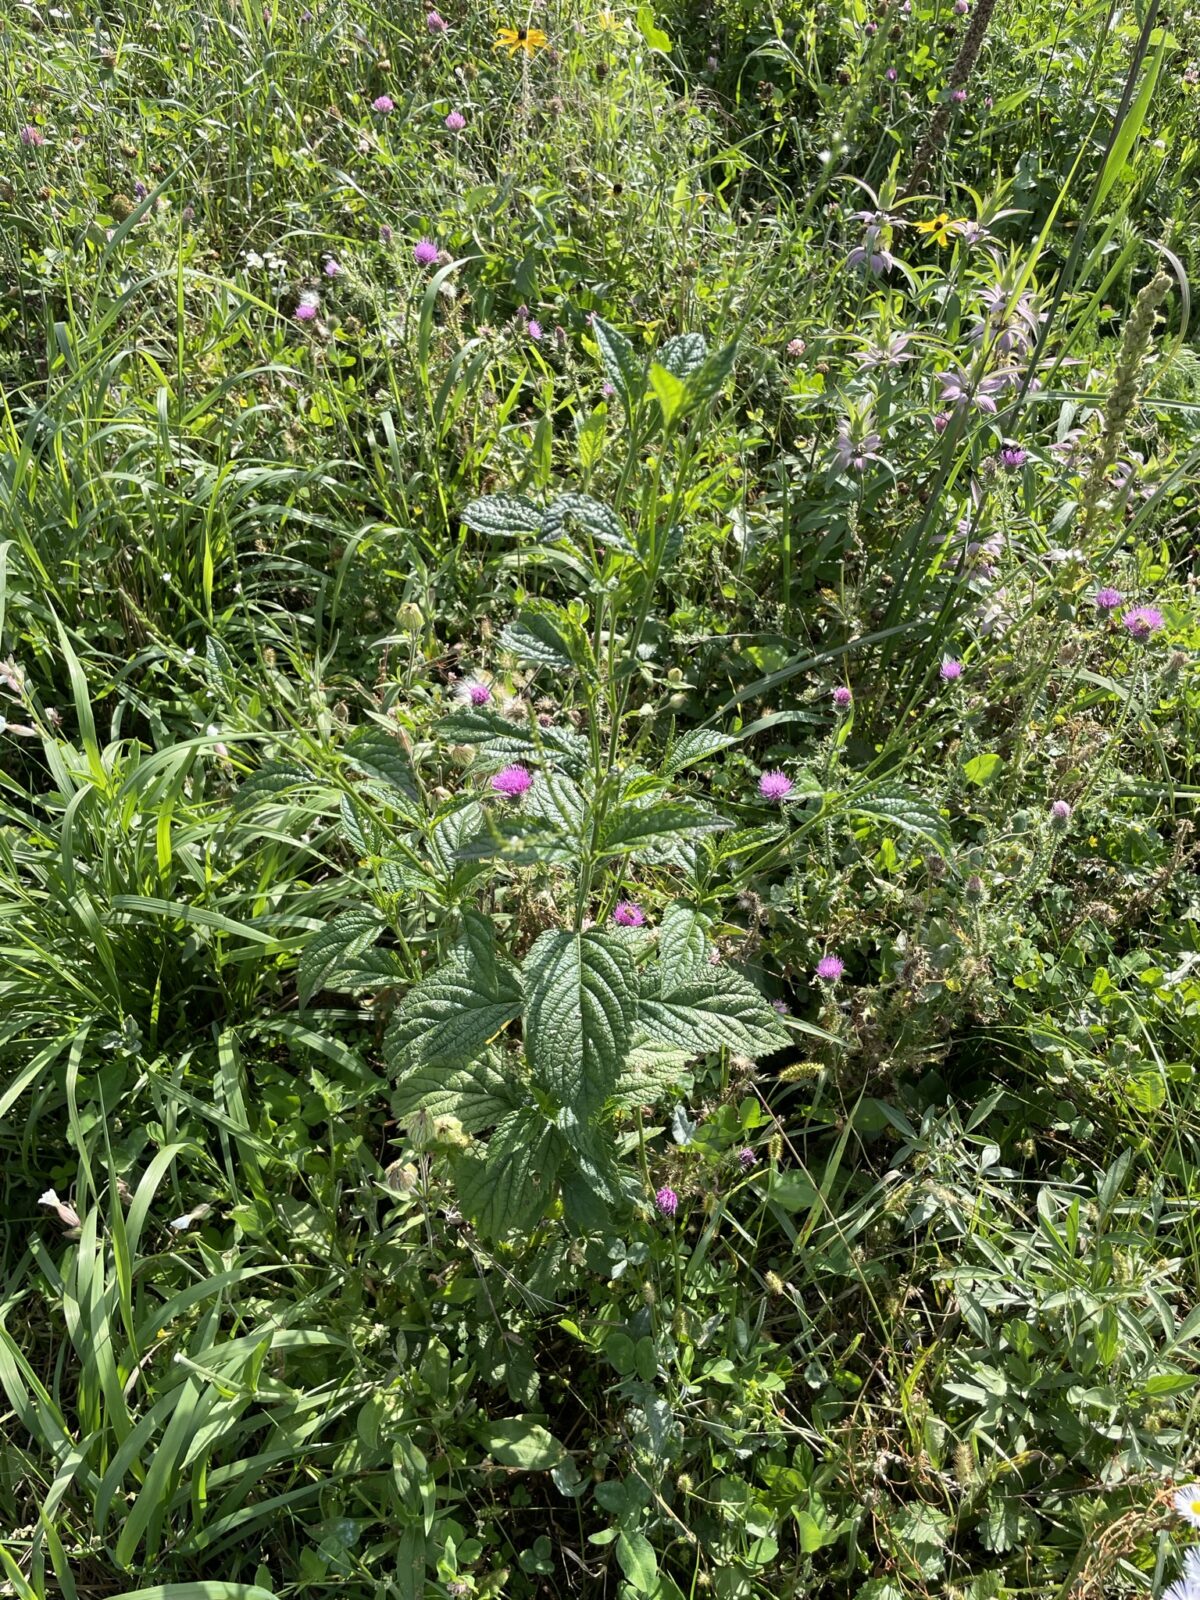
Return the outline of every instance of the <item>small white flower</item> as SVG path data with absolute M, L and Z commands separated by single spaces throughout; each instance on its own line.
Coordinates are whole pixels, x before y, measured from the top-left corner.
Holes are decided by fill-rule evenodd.
M 1194 1546 L 1187 1549 L 1184 1554 L 1184 1577 L 1200 1586 L 1200 1546 Z
M 251 250 L 246 252 L 243 258 L 246 266 L 251 269 L 261 269 L 264 265 L 264 258 L 256 252 Z
M 211 1206 L 207 1203 L 202 1202 L 194 1207 L 190 1212 L 170 1221 L 169 1226 L 174 1231 L 185 1231 L 196 1223 L 205 1219 L 211 1211 Z
M 80 1229 L 82 1225 L 80 1217 L 73 1207 L 61 1200 L 54 1189 L 48 1189 L 39 1199 L 38 1203 L 44 1205 L 53 1210 L 61 1223 L 68 1230 Z
M 220 733 L 220 727 L 216 724 L 209 724 L 206 729 L 206 733 L 208 737 L 214 738 L 218 737 Z
M 1192 1483 L 1178 1490 L 1173 1498 L 1173 1509 L 1193 1526 L 1200 1527 L 1200 1483 Z
M 1196 1582 L 1186 1574 L 1177 1580 L 1164 1591 L 1162 1600 L 1200 1600 L 1200 1590 L 1197 1586 Z

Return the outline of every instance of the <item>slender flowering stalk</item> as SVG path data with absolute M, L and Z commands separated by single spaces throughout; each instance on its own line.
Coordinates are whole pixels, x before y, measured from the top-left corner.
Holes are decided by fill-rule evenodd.
M 964 91 L 980 51 L 997 0 L 978 0 L 947 81 L 947 94 L 938 106 L 915 156 L 907 187 L 909 194 L 919 190 L 925 173 L 934 154 L 943 147 L 946 133 L 958 91 Z

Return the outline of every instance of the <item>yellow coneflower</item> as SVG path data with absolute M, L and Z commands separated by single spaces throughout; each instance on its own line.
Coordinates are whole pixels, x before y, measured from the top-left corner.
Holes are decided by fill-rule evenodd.
M 917 231 L 925 235 L 940 246 L 948 245 L 964 224 L 966 219 L 951 219 L 948 213 L 944 212 L 932 218 L 915 224 Z
M 493 49 L 507 49 L 511 58 L 518 50 L 522 50 L 531 58 L 536 51 L 546 46 L 548 42 L 547 35 L 542 30 L 535 28 L 519 28 L 503 27 L 498 30 Z

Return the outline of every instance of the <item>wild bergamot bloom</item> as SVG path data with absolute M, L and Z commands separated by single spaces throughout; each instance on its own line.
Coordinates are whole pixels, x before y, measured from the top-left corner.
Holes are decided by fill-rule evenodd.
M 932 218 L 915 224 L 917 231 L 925 235 L 940 246 L 948 245 L 964 224 L 967 219 L 951 219 L 948 213 L 944 212 Z
M 521 27 L 517 28 L 503 27 L 498 30 L 493 49 L 507 49 L 511 58 L 519 50 L 523 50 L 528 57 L 532 57 L 536 51 L 546 46 L 548 42 L 547 36 L 541 29 Z
M 1173 1499 L 1173 1509 L 1193 1526 L 1200 1527 L 1200 1483 L 1192 1483 L 1178 1490 Z

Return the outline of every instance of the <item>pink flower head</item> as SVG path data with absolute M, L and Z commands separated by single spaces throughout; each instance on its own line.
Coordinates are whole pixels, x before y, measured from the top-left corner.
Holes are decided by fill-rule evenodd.
M 933 420 L 933 426 L 935 431 L 939 436 L 944 433 L 951 420 L 951 414 L 943 411 L 936 414 Z
M 1072 808 L 1069 803 L 1061 799 L 1053 802 L 1050 808 L 1049 818 L 1050 826 L 1057 831 L 1065 831 L 1072 815 Z
M 343 274 L 343 269 L 341 265 L 335 258 L 331 256 L 326 259 L 323 270 L 325 275 L 330 278 L 335 278 Z
M 786 353 L 793 359 L 799 359 L 805 352 L 806 348 L 806 344 L 804 340 L 798 337 L 790 340 L 786 348 Z
M 429 32 L 434 35 L 448 33 L 448 24 L 436 10 L 431 10 L 426 17 L 426 25 Z
M 466 119 L 461 112 L 454 110 L 449 113 L 444 120 L 444 126 L 453 133 L 461 132 L 466 127 Z
M 790 1008 L 785 1000 L 780 997 L 771 1001 L 772 1008 L 781 1016 L 790 1014 Z
M 491 788 L 498 793 L 515 798 L 528 791 L 533 781 L 532 776 L 527 768 L 520 764 L 513 764 L 504 768 L 491 778 Z
M 1163 627 L 1164 621 L 1161 611 L 1151 606 L 1142 606 L 1126 610 L 1122 615 L 1122 623 L 1130 635 L 1139 642 L 1145 642 L 1157 631 Z
M 738 1163 L 743 1171 L 750 1171 L 757 1163 L 757 1154 L 751 1147 L 743 1147 L 738 1153 Z
M 470 679 L 460 685 L 457 691 L 457 696 L 464 704 L 479 708 L 491 702 L 492 698 L 492 691 L 490 686 L 487 682 L 480 679 Z
M 668 1219 L 674 1218 L 678 1208 L 678 1195 L 673 1189 L 667 1186 L 663 1186 L 656 1192 L 655 1202 L 660 1213 Z
M 1101 587 L 1094 597 L 1094 603 L 1097 609 L 1102 613 L 1108 614 L 1120 607 L 1123 602 L 1123 596 L 1119 590 L 1111 587 Z
M 613 912 L 613 921 L 623 927 L 642 927 L 646 920 L 644 910 L 638 903 L 624 900 L 618 902 Z
M 953 91 L 951 97 L 953 103 L 961 105 L 967 101 L 967 90 L 960 88 Z
M 527 325 L 527 331 L 530 338 L 535 341 L 539 341 L 543 335 L 543 330 L 541 325 L 537 320 L 531 319 Z
M 955 681 L 961 677 L 963 670 L 961 662 L 955 659 L 947 657 L 943 661 L 940 668 L 940 676 L 943 681 Z
M 885 76 L 889 83 L 895 83 L 898 78 L 898 70 L 893 66 L 889 66 L 886 70 Z
M 438 260 L 438 248 L 432 241 L 423 238 L 414 245 L 412 254 L 415 262 L 419 267 L 427 267 L 433 265 Z
M 758 789 L 761 797 L 769 801 L 782 801 L 792 790 L 793 782 L 784 772 L 776 770 L 763 773 L 759 780 Z
M 1006 447 L 1001 450 L 999 459 L 1001 466 L 1008 470 L 1017 470 L 1025 465 L 1028 460 L 1028 451 L 1018 447 Z
M 390 96 L 384 94 L 377 97 L 372 103 L 372 110 L 381 115 L 387 115 L 391 113 L 395 110 L 395 104 Z
M 319 305 L 318 297 L 312 291 L 302 294 L 295 309 L 294 315 L 295 319 L 301 322 L 313 321 L 317 316 Z
M 822 982 L 836 983 L 842 977 L 844 970 L 844 962 L 835 955 L 826 955 L 819 959 L 816 968 L 816 975 Z
M 846 685 L 838 685 L 831 691 L 831 697 L 834 707 L 840 711 L 848 710 L 852 703 L 853 698 L 851 690 Z
M 27 125 L 20 128 L 20 140 L 23 145 L 37 147 L 44 145 L 44 135 L 41 130 L 34 125 Z

